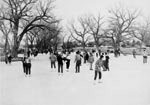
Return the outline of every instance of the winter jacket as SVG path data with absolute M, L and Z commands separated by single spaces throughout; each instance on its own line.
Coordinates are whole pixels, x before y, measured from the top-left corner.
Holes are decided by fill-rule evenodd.
M 58 55 L 57 58 L 58 64 L 63 64 L 63 60 L 64 60 L 61 55 Z
M 75 62 L 81 60 L 81 56 L 78 54 L 76 54 L 75 58 Z
M 91 63 L 95 62 L 94 61 L 94 57 L 93 56 L 89 56 L 88 62 Z
M 95 64 L 95 71 L 101 71 L 101 68 L 104 68 L 103 61 L 99 59 L 98 59 Z
M 57 59 L 55 55 L 53 54 L 51 54 L 49 58 L 51 61 L 51 62 L 55 62 Z

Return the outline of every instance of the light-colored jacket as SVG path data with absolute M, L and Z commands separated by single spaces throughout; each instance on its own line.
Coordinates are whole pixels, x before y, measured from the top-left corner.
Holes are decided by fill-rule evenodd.
M 93 56 L 89 56 L 88 62 L 91 63 L 95 62 L 94 61 L 94 57 Z
M 75 58 L 75 62 L 81 60 L 81 56 L 78 54 L 76 54 Z
M 49 58 L 51 61 L 51 62 L 55 62 L 57 59 L 55 55 L 53 54 L 51 54 Z
M 95 71 L 101 71 L 101 68 L 104 68 L 103 61 L 99 59 L 98 59 L 95 64 Z

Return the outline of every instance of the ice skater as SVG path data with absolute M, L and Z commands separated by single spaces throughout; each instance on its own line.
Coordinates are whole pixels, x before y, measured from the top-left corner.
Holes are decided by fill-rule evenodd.
M 23 72 L 26 76 L 26 66 L 27 68 L 26 63 L 26 59 L 27 57 L 24 53 L 24 56 L 22 60 L 22 65 L 23 63 L 22 67 L 23 65 Z
M 92 66 L 94 61 L 94 57 L 92 53 L 90 52 L 88 61 L 90 64 L 90 70 L 93 70 L 93 67 Z
M 87 51 L 85 51 L 84 54 L 84 63 L 86 63 L 88 61 L 89 55 Z
M 94 81 L 94 85 L 96 83 L 96 79 L 99 74 L 99 81 L 97 82 L 101 83 L 102 74 L 101 71 L 102 67 L 104 69 L 105 68 L 103 64 L 103 57 L 105 57 L 101 55 L 99 59 L 96 61 L 95 66 L 95 70 Z
M 133 58 L 136 58 L 136 51 L 137 50 L 133 49 L 132 54 L 133 54 Z
M 55 63 L 57 60 L 56 54 L 55 56 L 54 53 L 51 53 L 49 58 L 51 63 L 51 69 L 53 69 L 53 67 L 56 68 L 56 64 Z
M 8 53 L 8 62 L 10 65 L 12 61 L 12 57 L 11 53 Z
M 109 71 L 109 61 L 110 57 L 109 57 L 108 53 L 105 53 L 105 60 L 103 62 L 105 69 L 102 71 Z
M 58 75 L 63 75 L 63 62 L 64 58 L 62 56 L 62 52 L 59 52 L 57 55 L 58 68 Z
M 75 61 L 74 62 L 76 63 L 75 68 L 76 69 L 75 73 L 79 73 L 80 72 L 81 60 L 81 56 L 79 51 L 77 51 L 75 57 Z
M 144 64 L 147 63 L 148 54 L 145 48 L 143 51 L 143 62 Z
M 31 58 L 29 57 L 27 57 L 25 61 L 26 63 L 26 76 L 29 76 L 30 78 L 31 74 Z
M 70 65 L 70 60 L 71 60 L 69 52 L 66 52 L 66 58 L 65 56 L 66 62 L 66 67 L 68 73 Z

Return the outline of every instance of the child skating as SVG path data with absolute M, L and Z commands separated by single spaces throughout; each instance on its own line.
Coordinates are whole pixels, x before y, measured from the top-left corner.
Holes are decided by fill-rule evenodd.
M 101 71 L 102 67 L 104 69 L 105 68 L 103 64 L 103 57 L 102 54 L 98 60 L 97 60 L 95 64 L 95 68 L 94 81 L 94 86 L 96 83 L 97 76 L 99 76 L 99 81 L 97 82 L 101 83 L 102 74 Z

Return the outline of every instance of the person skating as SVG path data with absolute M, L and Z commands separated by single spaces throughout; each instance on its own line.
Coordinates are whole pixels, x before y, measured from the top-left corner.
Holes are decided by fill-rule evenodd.
M 109 57 L 108 53 L 105 53 L 105 59 L 103 63 L 104 63 L 104 65 L 105 69 L 102 71 L 109 71 L 109 61 L 110 57 Z
M 85 51 L 84 56 L 84 62 L 85 64 L 88 60 L 89 56 L 87 51 Z
M 12 57 L 11 53 L 8 53 L 8 63 L 11 64 L 12 58 Z
M 81 60 L 81 56 L 79 51 L 77 51 L 75 57 L 75 61 L 74 61 L 76 64 L 75 69 L 76 69 L 75 73 L 79 73 L 80 72 Z
M 69 52 L 66 52 L 66 65 L 67 73 L 69 71 L 70 63 L 70 56 Z
M 25 61 L 26 63 L 26 76 L 29 76 L 30 78 L 31 74 L 31 58 L 29 57 L 27 57 Z
M 88 61 L 90 64 L 90 70 L 93 70 L 93 67 L 92 66 L 94 61 L 94 57 L 92 53 L 91 54 L 90 52 Z
M 143 62 L 144 64 L 147 63 L 147 60 L 148 56 L 147 58 L 148 54 L 146 51 L 146 49 L 144 49 L 143 52 Z
M 105 57 L 101 55 L 99 59 L 98 59 L 95 64 L 95 68 L 94 81 L 94 85 L 96 82 L 97 77 L 99 74 L 99 84 L 101 81 L 102 75 L 101 71 L 102 67 L 104 69 L 105 68 L 103 64 L 103 57 Z
M 51 68 L 54 68 L 52 67 L 56 68 L 55 62 L 57 61 L 57 57 L 53 54 L 55 53 L 51 53 L 49 58 L 51 62 Z
M 27 54 L 28 57 L 30 57 L 31 53 L 30 49 L 28 49 Z
M 60 51 L 57 56 L 58 68 L 58 74 L 61 75 L 59 74 L 63 75 L 63 60 L 64 60 L 62 56 L 62 53 Z
M 133 54 L 133 58 L 136 58 L 136 53 L 135 49 L 133 49 L 132 54 Z
M 24 56 L 22 60 L 23 68 L 23 72 L 26 76 L 26 70 L 27 66 L 26 61 L 27 56 L 24 54 Z

